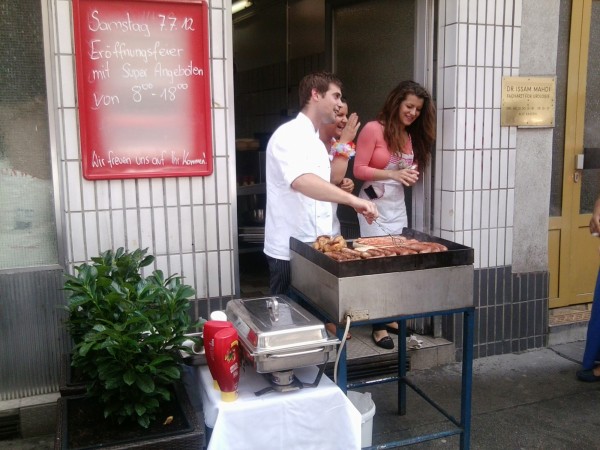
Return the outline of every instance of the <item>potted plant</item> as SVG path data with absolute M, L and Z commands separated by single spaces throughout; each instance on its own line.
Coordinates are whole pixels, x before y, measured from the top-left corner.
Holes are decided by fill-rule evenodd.
M 104 425 L 113 435 L 122 430 L 127 436 L 127 441 L 136 441 L 135 435 L 149 436 L 148 430 L 158 429 L 172 435 L 173 416 L 179 409 L 194 416 L 186 418 L 188 438 L 200 448 L 204 439 L 202 428 L 184 391 L 178 384 L 181 374 L 182 351 L 188 350 L 183 344 L 191 328 L 201 324 L 191 324 L 189 313 L 189 300 L 195 293 L 191 287 L 182 283 L 181 277 L 164 275 L 162 271 L 156 270 L 149 276 L 143 277 L 142 269 L 154 262 L 154 257 L 139 249 L 132 252 L 120 248 L 115 252 L 108 250 L 92 260 L 92 264 L 85 263 L 75 267 L 76 275 L 65 275 L 64 289 L 69 292 L 67 328 L 73 340 L 71 363 L 86 379 L 86 395 L 59 398 L 59 415 L 56 447 L 65 449 L 69 440 L 73 443 L 75 431 L 90 431 L 93 442 L 76 444 L 81 447 L 96 445 L 108 446 L 99 436 L 99 428 Z M 73 424 L 73 413 L 87 408 L 81 415 L 93 419 L 89 425 Z M 156 448 L 165 448 L 164 436 L 160 436 Z M 184 404 L 181 408 L 173 405 L 173 398 Z M 152 444 L 144 443 L 144 448 L 153 448 Z M 135 448 L 138 444 L 131 444 L 126 448 Z M 192 337 L 198 344 L 198 338 Z
M 77 276 L 65 275 L 64 289 L 71 292 L 68 305 L 65 309 L 69 312 L 67 328 L 74 344 L 79 345 L 84 336 L 93 326 L 96 313 L 94 309 L 97 303 L 93 298 L 103 298 L 110 293 L 112 281 L 122 285 L 135 285 L 142 279 L 141 270 L 153 262 L 155 258 L 150 255 L 146 256 L 146 251 L 138 249 L 132 252 L 127 252 L 122 247 L 115 252 L 110 250 L 103 253 L 98 257 L 92 259 L 93 265 L 83 264 L 75 268 L 78 274 Z M 66 354 L 62 356 L 59 388 L 62 396 L 81 394 L 85 392 L 87 380 L 81 367 L 73 367 L 71 354 Z

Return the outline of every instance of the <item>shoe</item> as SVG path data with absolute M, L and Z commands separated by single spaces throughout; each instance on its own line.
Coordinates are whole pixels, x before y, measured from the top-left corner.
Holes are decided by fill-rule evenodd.
M 397 322 L 393 322 L 389 324 L 386 324 L 386 330 L 390 333 L 397 335 L 399 334 L 399 327 Z M 392 324 L 395 324 L 395 326 L 392 326 Z
M 600 376 L 596 376 L 593 371 L 593 369 L 589 369 L 587 370 L 581 370 L 576 373 L 578 380 L 585 382 L 595 382 L 600 381 Z
M 376 340 L 374 331 L 372 334 L 372 338 L 376 346 L 388 350 L 390 350 L 394 349 L 394 342 L 391 337 L 386 335 L 382 338 L 378 340 Z

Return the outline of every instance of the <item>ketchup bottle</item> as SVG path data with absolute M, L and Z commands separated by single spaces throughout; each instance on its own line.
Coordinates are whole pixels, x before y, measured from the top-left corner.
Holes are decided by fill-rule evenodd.
M 240 374 L 240 349 L 237 331 L 233 328 L 222 328 L 213 336 L 214 344 L 214 361 L 215 377 L 221 391 L 221 400 L 228 402 L 236 400 L 238 396 L 237 392 Z
M 226 328 L 233 328 L 233 324 L 227 321 L 213 320 L 206 321 L 203 326 L 203 337 L 206 359 L 209 370 L 213 379 L 213 387 L 219 391 L 219 386 L 216 379 L 214 368 L 214 335 L 220 330 Z

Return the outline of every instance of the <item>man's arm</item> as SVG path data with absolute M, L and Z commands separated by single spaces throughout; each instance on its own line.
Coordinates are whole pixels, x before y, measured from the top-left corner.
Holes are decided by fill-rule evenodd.
M 374 203 L 357 197 L 347 192 L 311 173 L 306 173 L 296 178 L 292 183 L 291 187 L 306 196 L 316 200 L 348 205 L 353 208 L 359 213 L 364 215 L 368 222 L 370 223 L 378 217 L 377 209 Z

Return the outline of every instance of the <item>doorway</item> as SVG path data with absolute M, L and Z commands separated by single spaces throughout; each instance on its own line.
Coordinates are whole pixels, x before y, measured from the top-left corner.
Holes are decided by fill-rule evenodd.
M 358 112 L 363 124 L 375 118 L 387 95 L 400 81 L 411 79 L 426 87 L 436 102 L 436 25 L 437 0 L 326 0 L 326 59 L 344 82 L 351 110 Z M 433 152 L 431 164 L 422 175 L 422 181 L 405 191 L 409 227 L 427 233 L 431 231 L 432 192 L 433 178 L 435 171 L 435 152 Z M 345 223 L 350 237 L 357 237 L 352 235 L 356 213 L 343 205 L 338 209 L 343 231 Z M 348 170 L 350 177 L 354 166 L 351 160 Z M 356 182 L 356 194 L 362 185 Z
M 318 70 L 332 70 L 344 81 L 344 94 L 348 99 L 351 112 L 357 112 L 362 124 L 374 119 L 388 92 L 404 79 L 413 79 L 424 85 L 434 94 L 433 0 L 254 0 L 252 7 L 233 15 L 233 41 L 236 138 L 243 147 L 236 150 L 238 191 L 239 270 L 241 290 L 262 283 L 268 287 L 268 270 L 262 250 L 262 242 L 255 237 L 260 234 L 260 224 L 248 223 L 254 208 L 260 208 L 264 199 L 264 185 L 259 173 L 248 173 L 251 168 L 264 163 L 264 154 L 269 136 L 278 126 L 296 116 L 298 112 L 297 83 L 305 74 Z M 408 192 L 406 198 L 410 226 L 427 232 L 432 167 L 420 185 Z M 358 237 L 358 224 L 354 210 L 339 208 L 343 236 L 349 238 Z M 351 164 L 347 175 L 352 176 Z M 254 184 L 247 188 L 246 182 Z
M 598 239 L 590 236 L 588 226 L 594 201 L 600 192 L 600 133 L 597 126 L 600 120 L 600 106 L 595 95 L 600 89 L 600 61 L 596 56 L 600 50 L 600 0 L 561 0 L 561 18 L 559 42 L 569 42 L 561 49 L 566 63 L 563 77 L 565 89 L 564 116 L 564 137 L 557 136 L 561 129 L 555 131 L 549 229 L 550 301 L 550 309 L 591 302 L 598 266 Z M 561 75 L 559 70 L 558 77 L 560 83 Z

